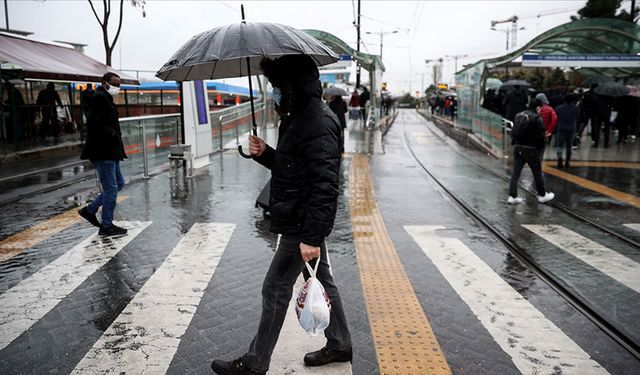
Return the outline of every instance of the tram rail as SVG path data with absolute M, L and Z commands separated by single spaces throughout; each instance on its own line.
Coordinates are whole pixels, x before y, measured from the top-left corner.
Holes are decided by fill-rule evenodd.
M 529 256 L 523 248 L 508 237 L 486 219 L 476 210 L 469 205 L 432 173 L 418 157 L 408 141 L 405 127 L 403 124 L 402 133 L 402 139 L 404 147 L 412 156 L 418 165 L 429 178 L 467 214 L 492 234 L 520 261 L 524 264 L 561 296 L 631 354 L 640 360 L 640 345 L 610 322 L 603 316 L 584 298 L 567 287 L 557 276 L 541 267 L 533 258 Z M 637 247 L 634 240 L 621 238 L 623 236 L 604 229 L 588 220 L 582 221 Z M 552 206 L 580 220 L 580 214 L 567 212 L 571 209 L 564 209 L 556 204 Z M 482 165 L 485 170 L 504 178 L 504 175 Z M 480 164 L 457 150 L 453 150 L 478 164 Z M 441 136 L 429 129 L 437 138 L 443 140 Z M 528 193 L 533 193 L 527 189 Z

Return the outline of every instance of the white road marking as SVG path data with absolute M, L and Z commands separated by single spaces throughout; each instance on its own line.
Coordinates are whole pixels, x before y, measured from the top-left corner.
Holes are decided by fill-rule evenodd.
M 73 374 L 119 373 L 136 374 L 157 374 L 166 372 L 182 338 L 190 323 L 205 290 L 232 235 L 235 225 L 220 223 L 196 223 L 174 248 L 167 258 L 74 369 Z
M 100 237 L 97 233 L 84 240 L 43 268 L 4 293 L 0 297 L 0 350 L 7 346 L 44 316 L 86 279 L 107 262 L 148 226 L 151 222 L 125 222 L 116 223 L 129 230 L 127 235 L 119 237 Z
M 522 226 L 531 231 L 544 239 L 600 271 L 637 292 L 640 293 L 640 264 L 621 254 L 570 230 L 562 226 L 556 225 L 524 225 Z
M 583 375 L 590 374 L 608 374 L 605 370 L 575 343 L 499 276 L 459 239 L 440 237 L 435 230 L 446 228 L 439 226 L 404 226 L 406 230 L 431 260 L 449 283 L 470 308 L 493 337 L 497 343 L 511 358 L 516 367 L 524 374 L 548 374 L 555 373 Z
M 334 363 L 327 365 L 313 368 L 304 366 L 303 358 L 306 353 L 318 350 L 325 346 L 327 339 L 323 336 L 318 336 L 314 337 L 307 334 L 301 327 L 297 319 L 295 311 L 295 302 L 298 293 L 303 284 L 303 277 L 301 274 L 294 287 L 292 297 L 279 338 L 273 353 L 269 373 L 278 374 L 314 374 L 337 375 L 352 375 L 352 370 L 351 363 L 347 362 L 341 363 Z
M 625 224 L 622 224 L 625 226 L 636 231 L 640 232 L 640 223 L 629 223 Z

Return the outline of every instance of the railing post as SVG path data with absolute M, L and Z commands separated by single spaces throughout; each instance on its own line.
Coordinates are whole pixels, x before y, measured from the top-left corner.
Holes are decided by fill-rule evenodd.
M 234 117 L 236 122 L 235 126 L 236 140 L 236 145 L 237 145 L 241 144 L 239 142 L 239 118 L 238 111 L 236 108 Z
M 224 146 L 223 141 L 223 131 L 222 120 L 223 116 L 219 116 L 218 120 L 219 134 L 219 147 L 220 151 L 222 151 Z
M 143 158 L 143 167 L 144 169 L 143 178 L 147 179 L 149 178 L 148 167 L 147 151 L 146 142 L 146 134 L 145 130 L 146 130 L 144 121 L 140 120 L 139 119 L 139 124 L 138 128 L 139 128 L 142 146 Z

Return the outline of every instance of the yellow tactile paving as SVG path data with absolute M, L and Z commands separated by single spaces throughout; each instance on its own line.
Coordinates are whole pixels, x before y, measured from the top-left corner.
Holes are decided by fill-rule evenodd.
M 77 212 L 77 208 L 74 208 L 28 228 L 16 234 L 6 238 L 0 242 L 0 262 L 7 260 L 19 254 L 23 251 L 39 243 L 79 221 L 81 218 Z M 125 196 L 119 196 L 116 201 L 121 202 L 128 198 Z
M 640 169 L 640 163 L 634 162 L 628 162 L 606 161 L 571 161 L 571 167 L 603 167 L 612 168 L 635 169 Z M 558 163 L 555 161 L 545 161 L 543 166 L 553 167 Z
M 609 187 L 569 173 L 557 169 L 543 164 L 543 171 L 548 174 L 550 174 L 568 181 L 587 189 L 594 191 L 612 198 L 629 204 L 636 207 L 640 208 L 640 197 L 619 191 Z
M 371 181 L 367 156 L 360 154 L 353 156 L 350 169 L 350 210 L 356 253 L 380 371 L 381 374 L 451 374 L 449 367 L 400 261 L 383 221 L 377 205 Z

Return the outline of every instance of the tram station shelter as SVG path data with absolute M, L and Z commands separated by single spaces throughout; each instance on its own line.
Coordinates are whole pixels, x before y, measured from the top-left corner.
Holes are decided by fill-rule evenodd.
M 111 67 L 91 58 L 69 44 L 36 40 L 7 32 L 0 32 L 0 75 L 2 83 L 1 90 L 3 101 L 12 102 L 6 92 L 12 92 L 12 97 L 20 94 L 20 100 L 13 100 L 14 104 L 7 113 L 3 113 L 0 125 L 0 139 L 5 139 L 9 142 L 15 142 L 31 133 L 34 126 L 33 122 L 39 109 L 35 104 L 38 92 L 45 87 L 46 82 L 54 82 L 64 105 L 69 111 L 69 117 L 78 124 L 81 120 L 80 103 L 76 84 L 84 82 L 100 82 L 102 76 L 109 71 L 117 73 L 125 84 L 139 84 L 138 80 L 115 70 Z
M 567 23 L 551 29 L 539 35 L 522 47 L 499 57 L 480 60 L 457 72 L 455 76 L 459 106 L 458 126 L 472 133 L 475 138 L 486 149 L 495 155 L 500 156 L 504 150 L 505 135 L 502 125 L 502 117 L 498 114 L 481 107 L 481 103 L 490 69 L 509 63 L 518 58 L 523 57 L 523 66 L 539 66 L 571 68 L 585 76 L 600 75 L 612 77 L 617 81 L 627 82 L 640 79 L 640 26 L 632 22 L 615 19 L 587 19 Z
M 369 73 L 370 91 L 372 96 L 370 103 L 374 114 L 380 113 L 379 109 L 381 102 L 380 84 L 382 81 L 382 74 L 385 70 L 385 67 L 380 56 L 360 52 L 355 50 L 342 40 L 336 36 L 330 33 L 324 31 L 311 29 L 305 29 L 304 32 L 319 40 L 337 54 L 342 55 L 349 55 L 363 68 Z M 376 128 L 379 124 L 380 118 L 376 114 L 375 121 Z

